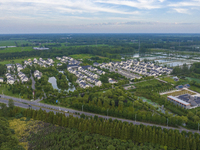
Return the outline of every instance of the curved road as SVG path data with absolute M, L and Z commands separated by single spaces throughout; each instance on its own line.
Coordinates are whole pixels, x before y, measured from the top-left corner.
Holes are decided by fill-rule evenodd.
M 39 103 L 36 102 L 12 97 L 3 95 L 0 94 L 1 98 L 0 99 L 0 103 L 3 103 L 8 104 L 8 99 L 13 99 L 14 101 L 15 106 L 16 106 L 28 109 L 30 107 L 27 105 L 31 105 L 32 107 L 32 109 L 39 110 L 41 108 L 42 110 L 46 110 L 47 112 L 51 111 L 55 112 L 53 113 L 60 112 L 65 113 L 66 116 L 70 115 L 70 113 L 74 115 L 72 116 L 80 117 L 79 115 L 75 115 L 74 116 L 75 112 L 82 114 L 82 113 L 88 116 L 92 116 L 94 117 L 95 115 L 102 118 L 106 119 L 110 119 L 115 120 L 115 119 L 119 120 L 123 122 L 127 122 L 132 123 L 136 125 L 138 125 L 142 124 L 148 126 L 155 126 L 168 129 L 179 130 L 179 132 L 185 131 L 187 132 L 198 133 L 198 131 L 194 130 L 190 130 L 180 127 L 182 128 L 169 127 L 161 125 L 148 123 L 144 122 L 135 121 L 126 119 L 119 118 L 108 116 L 100 115 L 98 114 L 81 111 L 75 110 L 68 108 L 61 107 L 47 104 Z M 83 109 L 84 111 L 84 107 L 83 105 Z M 109 110 L 108 113 L 109 115 Z M 3 98 L 5 99 L 2 99 Z M 67 112 L 69 113 L 66 113 Z

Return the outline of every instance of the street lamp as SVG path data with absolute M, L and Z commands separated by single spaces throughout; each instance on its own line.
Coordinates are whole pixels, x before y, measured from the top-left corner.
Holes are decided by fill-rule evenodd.
M 3 89 L 2 92 L 3 97 L 4 99 Z
M 82 113 L 83 111 L 83 106 L 85 105 L 82 105 Z
M 137 114 L 135 114 L 135 124 L 136 122 L 136 118 Z
M 107 109 L 107 119 L 108 117 L 108 110 L 110 109 Z

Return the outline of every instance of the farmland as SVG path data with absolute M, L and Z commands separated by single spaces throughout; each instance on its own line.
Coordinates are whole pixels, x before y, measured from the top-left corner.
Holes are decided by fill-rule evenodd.
M 7 53 L 20 52 L 27 51 L 31 51 L 34 49 L 31 47 L 15 47 L 11 48 L 8 48 L 0 49 L 0 53 Z
M 16 40 L 8 40 L 4 41 L 0 41 L 0 46 L 16 46 L 15 41 Z

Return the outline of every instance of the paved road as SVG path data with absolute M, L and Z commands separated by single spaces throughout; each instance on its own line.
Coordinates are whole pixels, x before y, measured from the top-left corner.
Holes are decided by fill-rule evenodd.
M 41 109 L 46 111 L 47 112 L 53 111 L 55 115 L 56 113 L 57 112 L 61 112 L 58 110 L 59 111 L 50 109 L 47 108 L 39 107 L 32 105 L 31 104 L 31 108 L 35 110 L 39 110 L 41 108 Z M 27 109 L 30 108 L 28 104 L 18 102 L 14 102 L 14 105 L 19 107 Z M 8 107 L 8 100 L 0 99 L 0 103 L 5 103 Z M 66 116 L 69 116 L 71 114 L 69 113 L 65 113 Z M 81 117 L 78 115 L 74 115 L 73 113 L 73 116 L 77 117 Z
M 80 111 L 67 108 L 45 104 L 42 104 L 25 100 L 21 100 L 21 103 L 20 101 L 16 101 L 14 102 L 15 106 L 21 107 L 26 109 L 29 108 L 28 104 L 32 105 L 32 109 L 39 110 L 41 108 L 42 110 L 46 110 L 47 112 L 52 111 L 55 113 L 58 112 L 63 112 L 68 111 L 69 113 L 65 113 L 66 116 L 68 116 L 70 112 L 74 114 L 76 112 L 82 114 L 82 113 L 88 116 L 92 116 L 94 117 L 95 115 L 99 117 L 107 119 L 111 118 L 113 120 L 117 119 L 123 122 L 127 122 L 132 123 L 136 125 L 138 125 L 142 124 L 148 126 L 155 126 L 163 128 L 171 129 L 175 130 L 175 129 L 180 131 L 181 132 L 183 131 L 196 133 L 198 131 L 193 130 L 189 130 L 182 128 L 181 129 L 179 128 L 170 127 L 154 124 L 142 122 L 136 121 L 125 119 L 118 118 L 107 116 L 105 116 L 97 114 L 85 112 Z M 8 100 L 2 99 L 0 99 L 0 102 L 3 103 L 8 104 Z M 76 116 L 78 115 L 73 115 Z M 15 99 L 17 99 L 16 97 Z M 79 115 L 78 117 L 80 117 Z M 109 112 L 108 113 L 109 115 Z
M 32 89 L 35 90 L 35 81 L 31 73 L 31 77 L 30 77 L 32 81 Z

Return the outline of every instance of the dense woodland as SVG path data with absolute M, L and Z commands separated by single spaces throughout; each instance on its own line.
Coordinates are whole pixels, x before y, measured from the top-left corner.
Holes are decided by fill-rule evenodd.
M 48 113 L 41 110 L 37 111 L 30 109 L 25 110 L 13 106 L 11 100 L 8 108 L 3 104 L 1 104 L 2 109 L 0 111 L 1 118 L 2 124 L 0 124 L 0 128 L 5 128 L 6 124 L 8 133 L 12 134 L 11 131 L 6 123 L 6 119 L 1 117 L 14 117 L 19 118 L 24 116 L 25 117 L 32 118 L 36 120 L 40 120 L 54 125 L 58 125 L 60 127 L 51 126 L 47 126 L 39 132 L 35 134 L 31 134 L 28 139 L 30 143 L 30 149 L 70 149 L 93 149 L 94 147 L 98 147 L 103 149 L 112 150 L 116 149 L 120 150 L 133 149 L 144 149 L 144 150 L 152 148 L 155 149 L 163 149 L 173 150 L 177 149 L 184 150 L 195 150 L 200 148 L 199 134 L 195 133 L 188 132 L 182 131 L 181 133 L 177 130 L 173 130 L 161 129 L 160 127 L 139 125 L 133 125 L 132 123 L 117 121 L 119 120 L 105 120 L 96 116 L 94 118 L 81 115 L 81 118 L 70 116 L 67 117 L 63 114 L 50 112 Z M 1 141 L 0 146 L 8 146 L 5 148 L 12 148 L 17 146 L 18 141 L 14 142 L 10 145 L 6 145 L 6 143 L 11 141 L 10 137 L 9 138 L 5 138 L 7 134 L 3 132 L 0 137 L 4 137 Z

